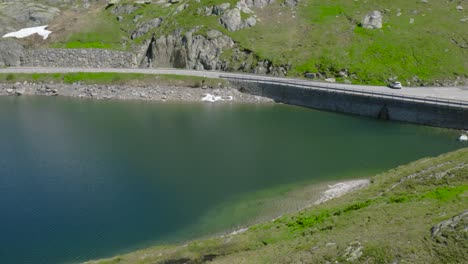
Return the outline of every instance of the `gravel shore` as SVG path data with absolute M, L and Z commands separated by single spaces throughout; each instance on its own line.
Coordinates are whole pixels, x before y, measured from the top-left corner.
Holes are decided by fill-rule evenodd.
M 189 87 L 182 87 L 162 85 L 98 85 L 50 83 L 51 84 L 35 83 L 30 83 L 29 82 L 12 84 L 0 83 L 0 96 L 20 96 L 29 95 L 52 96 L 63 96 L 81 98 L 104 100 L 114 99 L 119 100 L 139 100 L 169 102 L 202 102 L 204 98 L 208 98 L 207 103 L 214 101 L 228 103 L 232 102 L 239 103 L 266 103 L 273 102 L 273 100 L 240 92 L 238 89 L 230 87 L 221 87 L 217 88 L 205 87 L 199 87 L 195 88 Z

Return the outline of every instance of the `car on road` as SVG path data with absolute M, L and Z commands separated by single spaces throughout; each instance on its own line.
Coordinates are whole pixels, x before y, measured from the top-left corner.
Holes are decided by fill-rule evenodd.
M 403 87 L 401 83 L 402 82 L 393 82 L 389 84 L 389 87 L 393 89 L 402 89 Z

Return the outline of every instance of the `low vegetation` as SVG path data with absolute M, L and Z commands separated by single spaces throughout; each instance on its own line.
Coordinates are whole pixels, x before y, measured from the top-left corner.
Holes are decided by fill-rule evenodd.
M 78 72 L 76 73 L 61 73 L 39 74 L 35 73 L 31 74 L 0 74 L 0 82 L 7 83 L 25 82 L 42 83 L 59 82 L 69 84 L 77 83 L 84 84 L 119 85 L 132 84 L 151 85 L 160 84 L 187 87 L 200 87 L 204 86 L 211 87 L 227 86 L 227 81 L 220 79 L 205 78 L 196 76 L 168 75 L 141 74 L 139 73 L 100 73 Z
M 89 263 L 200 263 L 210 261 L 217 263 L 402 263 L 465 263 L 468 259 L 468 241 L 466 231 L 466 226 L 468 219 L 468 149 L 466 148 L 434 158 L 426 158 L 373 177 L 368 188 L 327 202 L 293 214 L 287 215 L 275 220 L 250 227 L 248 231 L 234 235 L 227 235 L 210 239 L 192 241 L 182 246 L 163 246 L 151 248 L 105 260 L 94 261 Z

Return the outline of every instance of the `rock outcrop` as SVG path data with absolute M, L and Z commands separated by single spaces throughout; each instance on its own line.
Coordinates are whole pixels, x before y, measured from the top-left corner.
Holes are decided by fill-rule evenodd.
M 464 212 L 452 218 L 442 222 L 432 227 L 431 231 L 431 235 L 434 240 L 439 243 L 448 244 L 449 240 L 462 241 L 468 239 L 468 233 L 466 232 L 468 228 L 468 211 L 464 211 Z
M 24 48 L 18 41 L 11 39 L 1 39 L 0 42 L 0 67 L 16 66 L 20 66 L 21 64 L 21 58 L 23 54 L 24 50 Z
M 383 20 L 382 13 L 379 11 L 372 11 L 365 16 L 362 22 L 362 26 L 363 28 L 372 29 L 378 29 L 382 28 L 382 18 Z
M 162 36 L 156 39 L 154 37 L 149 44 L 146 56 L 140 63 L 141 66 L 186 68 L 190 69 L 207 70 L 217 70 L 222 69 L 222 63 L 220 57 L 223 50 L 233 48 L 235 44 L 233 40 L 220 32 L 214 31 L 209 31 L 208 37 L 193 34 L 198 30 L 194 29 L 182 35 L 180 30 L 175 31 L 174 34 Z
M 6 2 L 0 3 L 0 10 L 1 16 L 0 21 L 2 26 L 5 26 L 0 28 L 0 34 L 4 34 L 9 32 L 18 30 L 22 28 L 46 25 L 54 18 L 59 15 L 60 11 L 58 8 L 42 4 L 36 3 L 29 3 L 18 1 L 12 2 Z
M 238 8 L 234 8 L 225 12 L 223 16 L 222 15 L 219 21 L 224 27 L 230 31 L 237 31 L 241 29 L 250 27 L 255 26 L 256 22 L 256 20 L 254 17 L 250 17 L 244 20 L 242 20 L 241 15 L 241 10 Z
M 163 20 L 162 18 L 155 18 L 145 23 L 144 23 L 133 32 L 132 31 L 131 38 L 132 40 L 142 36 L 146 34 L 152 29 L 156 28 L 160 26 Z
M 284 6 L 293 7 L 297 6 L 299 0 L 285 0 L 283 4 Z
M 248 7 L 253 7 L 262 8 L 266 6 L 275 2 L 275 0 L 245 0 L 245 4 L 246 3 Z
M 449 219 L 433 226 L 431 230 L 431 236 L 434 242 L 433 244 L 433 250 L 438 254 L 434 254 L 439 258 L 436 262 L 443 263 L 449 263 L 454 260 L 453 256 L 458 256 L 458 259 L 468 259 L 468 251 L 465 249 L 468 248 L 468 211 L 465 211 Z

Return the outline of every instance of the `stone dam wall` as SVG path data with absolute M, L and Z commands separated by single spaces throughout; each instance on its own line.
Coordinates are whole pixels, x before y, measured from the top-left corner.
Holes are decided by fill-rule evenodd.
M 26 67 L 69 67 L 92 68 L 137 68 L 137 60 L 135 54 L 129 52 L 99 49 L 30 49 L 24 51 L 21 57 L 21 66 Z
M 439 127 L 468 130 L 468 107 L 452 106 L 391 98 L 382 98 L 369 95 L 346 93 L 336 91 L 305 88 L 289 85 L 282 85 L 267 83 L 258 83 L 248 82 L 232 81 L 230 82 L 243 92 L 254 95 L 267 97 L 282 103 L 313 108 L 318 109 L 358 115 L 388 120 L 400 121 L 424 125 Z

